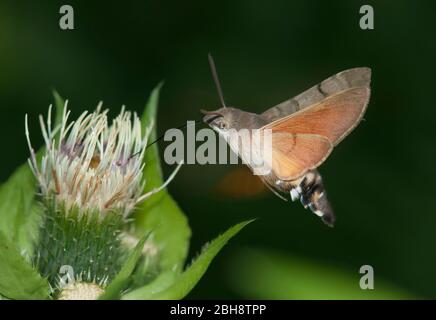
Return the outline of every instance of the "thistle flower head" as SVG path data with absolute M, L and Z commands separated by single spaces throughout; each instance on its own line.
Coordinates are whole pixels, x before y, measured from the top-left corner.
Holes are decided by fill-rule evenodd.
M 143 132 L 138 116 L 122 109 L 120 114 L 109 124 L 107 116 L 108 110 L 101 111 L 101 103 L 93 113 L 83 112 L 76 121 L 69 121 L 70 112 L 65 105 L 61 123 L 58 127 L 52 129 L 51 106 L 46 121 L 40 115 L 40 123 L 46 149 L 39 166 L 34 152 L 31 145 L 26 115 L 26 134 L 31 154 L 29 161 L 30 166 L 38 181 L 42 195 L 55 198 L 56 203 L 63 205 L 67 211 L 75 206 L 82 212 L 91 210 L 103 213 L 110 211 L 118 211 L 126 217 L 140 199 L 143 188 L 142 174 L 144 153 L 146 147 L 149 130 Z

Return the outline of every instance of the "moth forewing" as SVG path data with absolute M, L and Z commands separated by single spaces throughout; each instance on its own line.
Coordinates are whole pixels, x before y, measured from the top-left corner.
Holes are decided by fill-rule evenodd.
M 312 134 L 292 134 L 284 132 L 276 132 L 272 134 L 273 138 L 273 143 L 272 148 L 273 152 L 272 169 L 274 173 L 280 180 L 291 181 L 298 179 L 310 170 L 317 168 L 326 159 L 333 149 L 331 142 L 323 136 Z
M 306 172 L 317 167 L 325 160 L 332 150 L 332 146 L 337 145 L 360 121 L 366 108 L 369 97 L 369 88 L 363 87 L 356 87 L 334 94 L 314 105 L 266 125 L 263 129 L 273 131 L 273 170 L 280 179 L 291 180 L 298 178 Z
M 270 122 L 277 120 L 313 105 L 336 93 L 352 88 L 359 87 L 365 87 L 369 88 L 371 79 L 371 68 L 360 67 L 346 70 L 338 73 L 330 77 L 316 85 L 294 97 L 279 104 L 267 110 L 260 115 L 265 121 Z
M 263 128 L 270 129 L 274 132 L 287 132 L 293 134 L 315 134 L 324 136 L 330 140 L 335 146 L 355 128 L 362 118 L 368 104 L 370 93 L 370 89 L 366 87 L 357 87 L 345 90 L 330 96 L 319 102 L 311 106 L 292 114 L 272 122 Z

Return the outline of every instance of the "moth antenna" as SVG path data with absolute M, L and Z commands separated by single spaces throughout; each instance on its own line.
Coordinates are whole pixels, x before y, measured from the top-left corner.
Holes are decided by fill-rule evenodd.
M 214 81 L 216 86 L 220 101 L 223 108 L 226 108 L 226 106 L 223 95 L 221 86 L 216 69 L 216 67 L 212 56 L 209 52 L 208 57 L 209 63 Z

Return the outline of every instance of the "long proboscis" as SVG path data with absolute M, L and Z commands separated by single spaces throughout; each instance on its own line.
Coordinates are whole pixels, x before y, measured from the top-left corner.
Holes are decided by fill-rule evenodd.
M 165 136 L 165 133 L 162 134 L 157 138 L 146 146 L 146 148 L 148 148 L 160 140 Z M 177 127 L 173 128 L 174 129 L 182 129 L 188 126 L 186 125 L 188 124 L 184 124 L 182 125 L 181 125 Z M 195 120 L 195 122 L 196 124 L 202 121 L 200 120 Z

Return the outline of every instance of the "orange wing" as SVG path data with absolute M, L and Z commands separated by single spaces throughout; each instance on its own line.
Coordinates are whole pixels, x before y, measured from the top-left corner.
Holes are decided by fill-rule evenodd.
M 309 170 L 316 168 L 324 161 L 333 149 L 331 142 L 323 136 L 310 134 L 292 134 L 284 132 L 276 132 L 272 134 L 272 165 L 271 167 L 277 177 L 282 180 L 295 180 L 304 174 Z
M 279 179 L 286 180 L 294 180 L 304 175 L 307 171 L 318 167 L 327 157 L 336 145 L 357 126 L 365 111 L 369 99 L 370 89 L 366 87 L 356 87 L 338 93 L 328 97 L 320 102 L 297 112 L 289 116 L 270 123 L 262 128 L 271 130 L 272 136 L 272 169 Z

